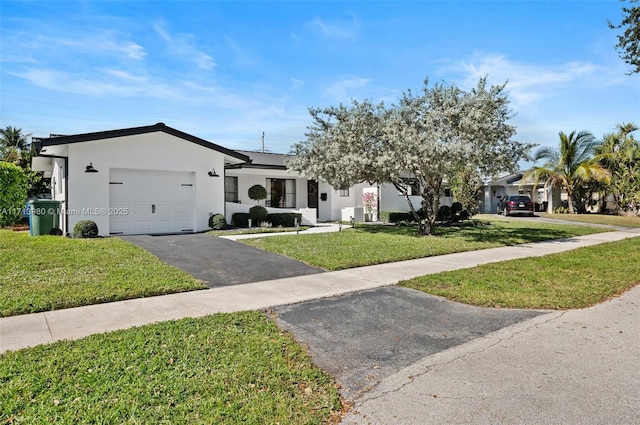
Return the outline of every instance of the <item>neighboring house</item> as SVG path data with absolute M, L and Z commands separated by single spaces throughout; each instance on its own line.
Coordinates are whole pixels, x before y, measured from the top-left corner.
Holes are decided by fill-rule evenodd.
M 545 182 L 539 182 L 534 189 L 534 181 L 530 180 L 522 182 L 523 173 L 516 173 L 490 180 L 484 182 L 482 203 L 480 210 L 486 213 L 495 213 L 497 210 L 497 205 L 501 198 L 508 195 L 514 195 L 519 194 L 529 196 L 536 206 L 536 211 L 543 211 L 552 212 L 554 208 L 561 206 L 563 195 L 559 188 L 545 187 Z M 566 192 L 564 196 L 566 201 Z
M 33 162 L 33 170 L 51 173 L 53 199 L 62 201 L 62 231 L 69 234 L 80 219 L 96 221 L 101 235 L 118 234 L 150 234 L 206 231 L 208 227 L 209 216 L 216 213 L 225 213 L 224 192 L 224 166 L 250 161 L 245 155 L 159 123 L 148 126 L 40 139 L 38 155 Z

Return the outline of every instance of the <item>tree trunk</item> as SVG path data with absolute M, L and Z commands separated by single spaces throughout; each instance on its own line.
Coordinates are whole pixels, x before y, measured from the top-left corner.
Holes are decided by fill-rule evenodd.
M 392 183 L 397 190 L 402 193 L 403 196 L 407 202 L 411 213 L 415 220 L 418 224 L 419 228 L 419 234 L 422 236 L 426 235 L 430 235 L 431 231 L 431 225 L 428 229 L 425 224 L 421 219 L 418 213 L 415 209 L 409 197 L 407 187 L 399 183 L 392 181 Z
M 569 214 L 575 214 L 575 212 L 573 204 L 573 192 L 567 184 L 568 207 Z

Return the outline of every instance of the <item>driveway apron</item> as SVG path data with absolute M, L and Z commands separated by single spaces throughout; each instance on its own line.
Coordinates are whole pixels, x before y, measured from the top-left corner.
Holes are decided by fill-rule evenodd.
M 165 262 L 189 273 L 210 287 L 233 285 L 320 273 L 324 270 L 309 266 L 304 263 L 275 254 L 266 252 L 237 242 L 204 234 L 185 234 L 181 235 L 141 235 L 119 236 L 124 240 L 139 246 L 152 253 Z
M 472 340 L 513 324 L 548 312 L 528 310 L 485 308 L 458 303 L 403 287 L 384 287 L 336 297 L 277 307 L 271 310 L 280 326 L 294 334 L 297 340 L 307 346 L 316 364 L 333 375 L 341 386 L 341 394 L 352 401 L 357 399 L 385 378 L 425 357 Z

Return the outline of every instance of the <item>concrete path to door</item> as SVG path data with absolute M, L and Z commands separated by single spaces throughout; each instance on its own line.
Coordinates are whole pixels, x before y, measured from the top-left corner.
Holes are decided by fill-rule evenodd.
M 119 236 L 124 240 L 139 246 L 152 253 L 165 262 L 189 273 L 201 280 L 210 288 L 286 278 L 321 273 L 322 269 L 312 267 L 302 262 L 258 249 L 233 241 L 204 234 L 157 235 L 143 235 Z

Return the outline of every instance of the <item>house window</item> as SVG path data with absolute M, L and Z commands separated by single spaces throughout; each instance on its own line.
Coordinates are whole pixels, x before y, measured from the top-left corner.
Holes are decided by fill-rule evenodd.
M 444 197 L 452 197 L 451 189 L 450 188 L 446 188 L 445 190 L 444 188 Z
M 238 202 L 238 180 L 236 176 L 225 176 L 225 202 Z
M 347 189 L 341 189 L 339 190 L 340 194 L 340 197 L 348 197 L 350 196 L 349 192 L 349 188 L 345 188 Z
M 420 195 L 420 186 L 417 178 L 405 178 L 403 179 L 402 179 L 404 183 L 407 187 L 407 194 L 410 196 L 416 196 Z M 397 194 L 401 196 L 404 195 L 400 192 Z
M 57 170 L 57 178 L 55 177 L 52 179 L 55 191 L 56 194 L 61 195 L 63 194 L 64 188 L 62 183 L 64 182 L 64 166 L 62 165 L 58 165 Z
M 278 208 L 296 208 L 296 181 L 293 179 L 276 179 L 268 178 L 266 182 L 267 184 L 266 188 L 268 193 L 267 206 Z

